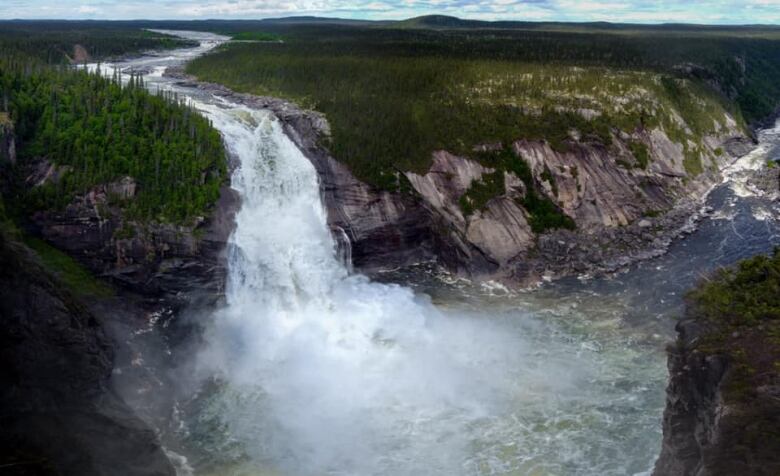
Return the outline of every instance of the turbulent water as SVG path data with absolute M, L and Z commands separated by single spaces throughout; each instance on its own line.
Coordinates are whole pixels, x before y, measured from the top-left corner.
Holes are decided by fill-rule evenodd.
M 167 436 L 188 459 L 180 471 L 201 474 L 360 475 L 506 474 L 525 475 L 627 475 L 648 472 L 659 452 L 666 376 L 664 345 L 669 339 L 682 292 L 706 270 L 766 250 L 778 242 L 778 204 L 744 187 L 741 171 L 776 155 L 777 130 L 764 133 L 761 148 L 730 171 L 728 181 L 710 196 L 711 215 L 692 236 L 674 245 L 668 254 L 610 279 L 564 281 L 533 292 L 515 294 L 436 276 L 413 287 L 377 283 L 349 272 L 329 231 L 314 168 L 288 138 L 273 115 L 174 85 L 160 74 L 167 65 L 204 53 L 220 41 L 215 35 L 186 35 L 205 41 L 201 47 L 136 60 L 121 66 L 148 69 L 147 85 L 175 89 L 212 120 L 238 164 L 231 181 L 243 200 L 229 248 L 229 274 L 226 306 L 208 318 L 202 346 L 194 355 L 194 376 L 205 382 L 196 393 L 180 403 L 176 430 Z

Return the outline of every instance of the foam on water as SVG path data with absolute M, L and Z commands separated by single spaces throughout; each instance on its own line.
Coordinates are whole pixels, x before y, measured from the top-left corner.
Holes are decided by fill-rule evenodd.
M 512 393 L 511 368 L 518 366 L 517 344 L 489 323 L 476 323 L 452 317 L 445 318 L 433 305 L 403 287 L 373 283 L 360 276 L 350 275 L 338 258 L 320 199 L 316 171 L 269 114 L 237 107 L 228 110 L 205 106 L 216 127 L 222 131 L 232 152 L 241 162 L 233 177 L 233 187 L 240 192 L 242 203 L 230 248 L 227 308 L 216 317 L 201 361 L 212 370 L 215 365 L 230 386 L 260 400 L 249 399 L 251 407 L 232 409 L 241 419 L 229 422 L 250 441 L 259 437 L 265 444 L 246 450 L 260 461 L 270 460 L 291 472 L 311 474 L 327 469 L 365 475 L 381 467 L 392 468 L 423 464 L 451 472 L 462 464 L 452 454 L 465 454 L 469 442 L 468 426 L 495 413 Z M 540 385 L 559 385 L 543 374 L 537 376 Z M 248 426 L 246 412 L 256 412 Z
M 684 275 L 671 268 L 700 269 L 679 258 L 696 255 L 690 252 L 667 258 L 669 268 L 624 275 L 625 282 L 593 280 L 572 290 L 514 294 L 496 285 L 483 286 L 482 293 L 505 296 L 503 306 L 473 306 L 477 311 L 445 309 L 406 287 L 376 283 L 350 272 L 345 244 L 334 241 L 321 200 L 316 170 L 284 133 L 273 115 L 213 97 L 202 91 L 172 86 L 160 73 L 169 60 L 157 57 L 119 66 L 145 65 L 149 87 L 174 88 L 211 119 L 238 164 L 231 182 L 243 200 L 229 247 L 227 306 L 209 318 L 204 346 L 196 353 L 198 376 L 209 384 L 182 404 L 179 452 L 190 457 L 179 466 L 199 474 L 330 474 L 381 475 L 412 474 L 551 474 L 618 475 L 647 473 L 660 449 L 660 424 L 666 375 L 663 343 L 671 334 L 652 326 L 654 320 L 644 318 L 638 331 L 625 324 L 639 311 L 629 302 L 639 296 L 649 300 L 649 316 L 655 317 L 659 300 L 648 294 L 658 288 L 670 301 L 692 278 L 662 286 L 663 280 Z M 212 48 L 221 39 L 205 36 L 203 46 L 170 55 L 181 61 Z M 452 277 L 449 283 L 458 287 L 469 283 Z M 732 257 L 731 244 L 721 255 Z M 658 327 L 670 330 L 670 322 Z
M 619 474 L 638 462 L 632 454 L 610 460 L 586 456 L 586 427 L 613 424 L 600 407 L 606 403 L 592 395 L 617 376 L 602 368 L 602 345 L 573 340 L 526 312 L 513 311 L 512 318 L 443 311 L 405 287 L 375 283 L 362 276 L 350 274 L 339 258 L 320 197 L 316 169 L 284 134 L 273 115 L 232 104 L 196 104 L 223 134 L 232 155 L 241 161 L 231 183 L 243 199 L 230 245 L 227 307 L 215 315 L 198 360 L 205 375 L 217 374 L 222 384 L 209 405 L 219 409 L 213 416 L 255 468 L 273 469 L 288 474 L 495 474 L 534 468 L 539 471 L 600 467 L 598 474 Z M 650 449 L 639 463 L 644 470 L 655 451 Z M 624 389 L 618 399 L 630 403 L 632 389 Z M 648 438 L 657 432 L 656 422 L 647 427 Z M 546 339 L 550 347 L 541 351 L 536 347 Z M 659 402 L 660 389 L 652 395 Z M 593 446 L 611 445 L 603 440 Z

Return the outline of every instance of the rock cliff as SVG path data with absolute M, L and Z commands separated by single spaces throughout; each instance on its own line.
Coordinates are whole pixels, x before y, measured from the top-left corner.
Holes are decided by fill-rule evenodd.
M 3 474 L 56 474 L 80 476 L 108 474 L 162 476 L 175 474 L 154 432 L 143 424 L 123 401 L 114 394 L 109 385 L 113 364 L 113 343 L 106 335 L 100 321 L 88 311 L 41 267 L 27 249 L 9 239 L 5 231 L 0 231 L 0 394 L 0 467 Z
M 661 454 L 655 466 L 654 476 L 780 475 L 780 369 L 777 364 L 780 351 L 778 339 L 778 270 L 780 266 L 780 251 L 772 260 L 762 257 L 752 259 L 735 271 L 728 271 L 703 284 L 689 305 L 687 317 L 677 325 L 678 340 L 668 351 L 669 382 L 663 422 L 664 436 Z
M 220 199 L 209 216 L 200 218 L 193 225 L 176 225 L 161 223 L 143 223 L 128 219 L 112 199 L 132 200 L 138 186 L 132 177 L 124 177 L 118 181 L 98 186 L 77 197 L 62 210 L 39 212 L 30 217 L 33 232 L 78 260 L 98 276 L 111 280 L 127 289 L 149 296 L 161 297 L 173 305 L 190 301 L 196 297 L 213 301 L 221 296 L 225 273 L 224 248 L 233 226 L 233 217 L 239 200 L 228 186 L 223 187 Z M 40 162 L 28 172 L 27 185 L 34 187 L 48 180 L 56 180 L 60 172 Z
M 254 107 L 272 110 L 283 124 L 286 132 L 312 162 L 320 175 L 320 186 L 331 226 L 337 237 L 346 236 L 351 243 L 353 264 L 365 273 L 433 259 L 451 271 L 477 279 L 500 279 L 516 285 L 578 273 L 612 272 L 634 261 L 662 254 L 673 239 L 691 230 L 708 191 L 721 180 L 720 170 L 753 148 L 754 143 L 729 115 L 720 119 L 718 133 L 703 138 L 700 144 L 674 142 L 661 127 L 613 135 L 611 146 L 589 141 L 573 130 L 565 151 L 554 150 L 548 142 L 517 139 L 513 144 L 489 144 L 478 146 L 474 150 L 509 146 L 515 155 L 530 166 L 534 188 L 576 224 L 576 230 L 549 230 L 539 233 L 533 231 L 528 210 L 520 203 L 527 192 L 521 180 L 510 172 L 505 175 L 504 191 L 470 214 L 464 214 L 459 200 L 470 187 L 495 170 L 474 160 L 442 150 L 433 152 L 432 165 L 426 174 L 398 171 L 401 187 L 397 192 L 379 191 L 358 180 L 322 146 L 331 132 L 324 116 L 279 99 L 236 93 L 221 85 L 200 82 L 176 69 L 165 73 L 180 80 L 182 85 L 197 87 Z M 637 144 L 645 151 L 647 157 L 637 158 Z

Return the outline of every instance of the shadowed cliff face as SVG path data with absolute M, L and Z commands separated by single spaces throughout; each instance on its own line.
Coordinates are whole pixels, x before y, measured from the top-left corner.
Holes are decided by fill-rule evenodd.
M 221 297 L 225 272 L 223 254 L 226 242 L 233 227 L 233 214 L 238 206 L 238 201 L 231 189 L 225 186 L 210 217 L 200 219 L 193 225 L 175 225 L 160 223 L 139 223 L 126 218 L 121 209 L 110 205 L 110 195 L 120 195 L 132 201 L 136 185 L 132 178 L 127 177 L 120 181 L 95 187 L 86 194 L 78 196 L 62 211 L 38 212 L 30 218 L 37 232 L 47 241 L 59 249 L 68 253 L 90 269 L 95 275 L 110 279 L 127 289 L 149 296 L 163 297 L 172 305 L 185 303 L 195 298 L 204 298 L 209 303 Z
M 758 257 L 743 262 L 735 270 L 721 271 L 709 280 L 701 284 L 691 296 L 686 317 L 677 327 L 678 337 L 676 344 L 669 349 L 668 366 L 670 378 L 667 391 L 662 452 L 655 466 L 654 476 L 780 475 L 780 367 L 777 362 L 780 351 L 780 312 L 778 286 L 780 279 L 780 251 L 776 251 L 774 258 Z
M 125 475 L 173 475 L 174 471 L 155 436 L 109 388 L 114 355 L 111 342 L 104 332 L 101 323 L 55 281 L 48 274 L 26 248 L 9 240 L 4 231 L 0 236 L 0 412 L 0 465 L 4 474 Z
M 719 170 L 751 150 L 755 144 L 742 133 L 730 117 L 724 122 L 730 124 L 716 136 L 705 136 L 698 165 L 691 167 L 683 145 L 675 143 L 661 130 L 638 131 L 635 136 L 615 137 L 611 147 L 575 141 L 567 152 L 555 151 L 546 142 L 520 140 L 511 145 L 513 153 L 528 164 L 536 190 L 576 223 L 576 230 L 549 230 L 537 234 L 530 225 L 531 217 L 521 202 L 528 192 L 522 181 L 510 171 L 504 175 L 504 191 L 470 214 L 464 213 L 460 201 L 467 189 L 495 170 L 472 160 L 441 151 L 434 152 L 432 168 L 425 174 L 404 173 L 410 188 L 396 192 L 378 191 L 359 181 L 320 145 L 330 131 L 322 115 L 300 109 L 282 101 L 234 93 L 218 85 L 200 85 L 254 106 L 271 109 L 285 125 L 285 131 L 317 168 L 330 226 L 349 237 L 355 266 L 367 272 L 433 259 L 453 271 L 475 278 L 503 279 L 513 283 L 531 283 L 543 277 L 558 277 L 581 273 L 612 272 L 636 260 L 659 255 L 667 248 L 672 239 L 687 232 L 709 190 L 722 179 Z M 642 168 L 628 149 L 632 143 L 642 143 L 647 151 L 649 164 Z

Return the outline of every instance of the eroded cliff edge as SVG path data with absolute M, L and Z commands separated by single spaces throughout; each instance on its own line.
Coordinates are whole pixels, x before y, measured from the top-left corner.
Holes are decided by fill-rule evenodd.
M 0 314 L 3 324 L 0 328 L 0 428 L 0 452 L 4 474 L 123 475 L 174 475 L 175 471 L 166 456 L 156 435 L 111 389 L 110 381 L 114 359 L 114 343 L 108 336 L 100 320 L 91 313 L 44 268 L 27 248 L 17 242 L 4 230 L 0 230 Z
M 780 346 L 780 250 L 776 250 L 773 257 L 760 256 L 741 263 L 737 268 L 721 271 L 703 283 L 690 295 L 686 316 L 677 326 L 678 340 L 668 351 L 669 382 L 663 424 L 664 433 L 662 451 L 654 470 L 654 476 L 780 475 Z
M 675 141 L 662 127 L 639 129 L 630 134 L 612 130 L 608 145 L 572 130 L 564 151 L 545 141 L 516 140 L 510 143 L 481 144 L 475 147 L 475 153 L 489 156 L 507 153 L 527 166 L 527 175 L 506 169 L 495 159 L 479 161 L 442 150 L 434 152 L 430 169 L 424 174 L 396 171 L 400 185 L 397 191 L 378 190 L 355 178 L 348 168 L 330 155 L 326 146 L 331 131 L 324 115 L 302 109 L 284 100 L 238 93 L 218 84 L 200 82 L 178 69 L 171 69 L 165 74 L 179 79 L 182 85 L 197 87 L 252 107 L 270 109 L 281 121 L 287 134 L 313 163 L 319 174 L 322 195 L 335 237 L 346 237 L 351 244 L 353 264 L 364 273 L 433 260 L 453 272 L 476 279 L 496 279 L 520 285 L 573 274 L 612 272 L 634 261 L 662 254 L 673 239 L 692 230 L 708 191 L 722 179 L 720 171 L 754 147 L 754 141 L 728 112 L 719 118 L 718 132 L 703 137 L 700 144 Z M 541 227 L 528 204 L 529 198 L 574 224 L 570 227 Z M 492 195 L 482 202 L 463 204 L 478 188 L 493 187 Z M 688 127 L 680 117 L 675 127 Z

